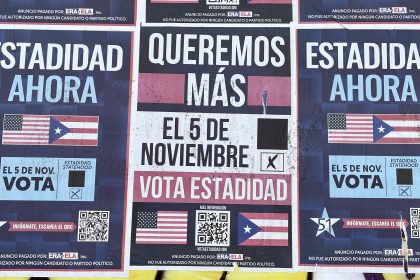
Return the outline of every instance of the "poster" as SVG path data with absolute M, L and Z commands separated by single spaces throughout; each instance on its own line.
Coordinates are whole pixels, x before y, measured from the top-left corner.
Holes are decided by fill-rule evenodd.
M 75 24 L 92 25 L 134 25 L 136 20 L 136 8 L 137 0 L 62 0 L 58 1 L 42 0 L 31 1 L 29 0 L 0 0 L 1 11 L 0 12 L 0 23 L 38 23 Z
M 420 148 L 418 91 L 419 85 L 417 74 L 419 66 L 418 32 L 405 30 L 298 30 L 298 71 L 299 177 L 299 267 L 344 270 L 348 268 L 357 271 L 383 271 L 404 272 L 404 268 L 411 272 L 417 272 L 420 264 L 419 251 L 419 195 L 417 186 L 419 176 Z
M 262 270 L 292 268 L 292 223 L 291 202 L 292 190 L 291 163 L 293 156 L 289 139 L 291 129 L 290 72 L 290 36 L 288 28 L 232 28 L 226 29 L 169 27 L 171 28 L 143 27 L 140 34 L 139 92 L 133 140 L 132 163 L 134 175 L 130 266 L 145 268 L 174 268 L 220 270 L 232 269 L 235 263 L 242 269 Z
M 288 23 L 292 21 L 292 0 L 145 0 L 145 4 L 146 14 L 145 18 L 147 23 L 252 23 L 256 24 L 279 23 Z
M 0 58 L 0 108 L 1 136 L 0 155 L 0 244 L 0 272 L 10 271 L 15 275 L 27 271 L 44 271 L 61 276 L 65 271 L 116 272 L 123 270 L 126 187 L 126 157 L 128 136 L 131 32 L 45 31 L 13 30 L 1 29 L 0 34 L 1 41 Z
M 341 23 L 420 23 L 420 3 L 417 1 L 403 0 L 373 0 L 369 1 L 357 0 L 342 1 L 330 0 L 299 0 L 299 21 L 302 23 L 316 22 Z

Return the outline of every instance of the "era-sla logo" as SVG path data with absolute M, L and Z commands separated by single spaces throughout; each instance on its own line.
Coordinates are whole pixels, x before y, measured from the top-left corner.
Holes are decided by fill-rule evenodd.
M 407 12 L 407 8 L 405 7 L 392 7 L 392 13 L 397 14 L 406 14 Z
M 94 12 L 93 9 L 89 8 L 75 8 L 77 9 L 71 8 L 66 8 L 65 11 L 66 14 L 75 15 L 93 15 Z
M 229 254 L 229 260 L 243 260 L 243 254 Z

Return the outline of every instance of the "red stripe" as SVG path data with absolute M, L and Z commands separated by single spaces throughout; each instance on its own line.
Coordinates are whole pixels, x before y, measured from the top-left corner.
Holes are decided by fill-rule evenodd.
M 288 232 L 288 227 L 273 227 L 268 226 L 264 227 L 261 227 L 263 232 Z
M 330 132 L 329 135 L 332 136 L 337 136 L 337 137 L 341 136 L 345 136 L 349 135 L 352 136 L 358 133 L 359 137 L 366 136 L 364 137 L 373 136 L 373 133 L 361 133 L 362 132 L 360 131 L 352 132 L 344 131 L 342 132 Z M 359 134 L 363 134 L 361 135 Z
M 328 139 L 335 140 L 335 139 L 346 138 L 346 140 L 358 140 L 369 141 L 373 141 L 372 137 L 371 139 L 366 139 L 369 137 L 358 136 L 360 137 L 348 136 L 345 135 L 343 136 L 329 135 Z
M 97 140 L 92 140 L 66 139 L 59 139 L 55 141 L 50 145 L 69 145 L 86 146 L 97 146 L 98 142 Z
M 156 232 L 152 231 L 143 231 L 143 228 L 137 228 L 136 231 L 136 233 L 149 234 L 149 233 L 152 234 L 158 233 L 167 234 L 185 234 L 186 237 L 187 235 L 187 229 L 184 230 L 186 231 L 166 231 L 163 229 L 156 229 Z M 149 228 L 146 230 L 150 230 Z
M 11 135 L 20 136 L 32 135 L 36 136 L 34 135 L 47 136 L 48 138 L 48 134 L 44 133 L 36 133 L 24 132 L 8 131 L 4 131 L 3 134 L 3 136 L 8 135 L 13 136 Z
M 97 133 L 98 131 L 98 129 L 90 128 L 71 128 L 70 133 Z
M 99 117 L 97 116 L 77 116 L 73 115 L 69 116 L 64 116 L 58 115 L 60 116 L 50 116 L 56 119 L 57 121 L 62 122 L 92 122 L 96 123 L 99 122 Z
M 393 127 L 394 131 L 407 131 L 407 132 L 409 131 L 420 132 L 420 127 Z
M 34 141 L 28 142 L 20 142 L 8 141 L 3 139 L 2 145 L 3 144 L 7 144 L 11 145 L 9 144 L 18 145 L 29 145 L 44 144 L 48 144 L 48 141 L 42 141 L 32 142 Z
M 284 220 L 288 219 L 288 214 L 284 213 L 240 213 L 240 214 L 249 219 L 273 219 Z
M 186 240 L 184 241 L 138 241 L 136 238 L 136 244 L 187 244 Z
M 355 139 L 353 140 L 349 139 L 351 140 L 336 140 L 328 138 L 328 143 L 356 143 L 367 144 L 372 143 L 373 139 L 372 141 L 362 140 Z
M 158 211 L 158 215 L 161 214 L 169 214 L 176 215 L 180 214 L 185 215 L 189 212 L 183 211 Z M 186 215 L 185 218 L 187 217 Z
M 398 114 L 400 115 L 395 114 L 391 114 L 389 115 L 374 115 L 378 118 L 382 120 L 389 120 L 404 121 L 408 121 L 410 120 L 415 121 L 419 121 L 420 119 L 420 114 L 414 114 L 406 115 Z
M 386 143 L 390 144 L 394 143 L 397 144 L 408 143 L 419 144 L 420 142 L 420 138 L 403 138 L 397 137 L 399 138 L 393 137 L 386 137 L 385 139 L 385 137 L 380 139 L 375 143 Z
M 288 240 L 286 239 L 270 239 L 272 240 L 266 239 L 248 239 L 238 245 L 253 246 L 288 246 Z
M 15 139 L 24 140 L 44 140 L 48 141 L 49 138 L 47 134 L 46 137 L 19 137 L 15 136 L 9 137 L 4 137 L 4 140 L 17 140 Z

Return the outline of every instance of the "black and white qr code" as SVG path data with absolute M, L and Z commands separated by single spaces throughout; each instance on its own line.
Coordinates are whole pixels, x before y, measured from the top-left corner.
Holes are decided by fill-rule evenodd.
M 219 211 L 201 210 L 197 210 L 196 213 L 195 241 L 195 246 L 230 246 L 230 211 Z
M 109 217 L 110 211 L 79 211 L 78 226 L 78 242 L 108 242 L 109 234 Z
M 420 208 L 410 208 L 410 215 L 411 233 L 411 238 L 420 238 L 420 230 L 419 226 L 420 212 Z

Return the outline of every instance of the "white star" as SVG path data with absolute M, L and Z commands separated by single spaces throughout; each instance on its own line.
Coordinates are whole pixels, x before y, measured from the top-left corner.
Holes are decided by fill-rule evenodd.
M 378 128 L 378 129 L 380 133 L 384 133 L 385 129 L 382 125 Z
M 325 231 L 329 233 L 331 235 L 335 237 L 335 234 L 333 229 L 333 225 L 341 219 L 339 218 L 330 218 L 325 207 L 324 208 L 323 213 L 321 218 L 311 218 L 312 221 L 318 224 L 318 227 L 316 236 L 318 236 Z
M 55 134 L 61 134 L 61 132 L 62 128 L 61 130 L 58 126 L 55 130 L 54 128 L 55 132 Z
M 250 233 L 250 232 L 252 228 L 251 229 L 248 225 L 244 228 L 245 232 L 246 233 Z

